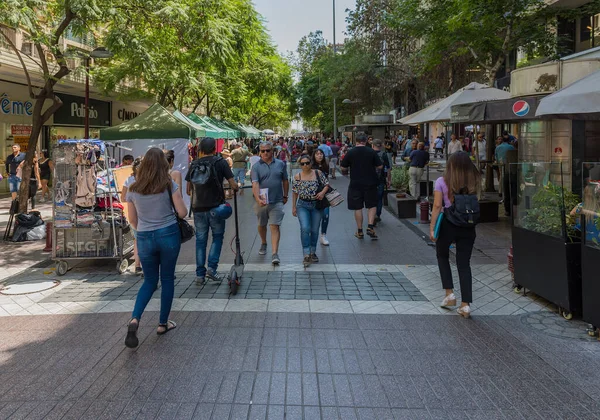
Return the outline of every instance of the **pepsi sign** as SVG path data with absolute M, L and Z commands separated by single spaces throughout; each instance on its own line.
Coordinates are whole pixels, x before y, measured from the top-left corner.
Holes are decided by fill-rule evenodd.
M 512 109 L 513 113 L 517 116 L 519 117 L 523 117 L 527 115 L 530 111 L 530 107 L 529 103 L 524 100 L 518 100 L 513 104 Z

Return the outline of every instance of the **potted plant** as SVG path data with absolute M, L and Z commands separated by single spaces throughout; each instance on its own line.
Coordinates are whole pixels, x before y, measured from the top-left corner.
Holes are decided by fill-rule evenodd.
M 523 287 L 532 291 L 557 305 L 561 314 L 567 319 L 571 319 L 574 313 L 580 313 L 582 301 L 581 286 L 581 244 L 579 232 L 575 228 L 574 219 L 567 214 L 580 202 L 579 197 L 558 184 L 549 181 L 551 170 L 547 170 L 541 179 L 529 169 L 519 170 L 520 187 L 518 193 L 518 202 L 512 232 L 512 237 L 514 252 L 514 273 L 517 290 Z
M 407 194 L 410 178 L 408 170 L 408 165 L 394 167 L 392 170 L 391 177 L 391 185 L 399 192 L 388 194 L 388 206 L 394 214 L 395 214 L 400 218 L 416 218 L 417 199 Z
M 397 190 L 396 198 L 402 198 L 406 197 L 407 191 L 409 190 L 409 186 L 410 178 L 408 169 L 409 169 L 408 165 L 401 166 L 397 166 L 392 169 L 391 176 L 391 184 L 393 188 Z

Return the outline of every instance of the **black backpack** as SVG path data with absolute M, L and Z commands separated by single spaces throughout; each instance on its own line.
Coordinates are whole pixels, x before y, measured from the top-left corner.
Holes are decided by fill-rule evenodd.
M 480 207 L 477 195 L 473 194 L 465 194 L 459 193 L 454 195 L 454 199 L 452 205 L 444 210 L 444 217 L 452 224 L 459 227 L 475 227 L 480 219 Z
M 192 206 L 192 210 L 217 207 L 225 201 L 222 181 L 218 177 L 216 167 L 217 163 L 224 159 L 221 157 L 212 157 L 211 159 L 201 158 L 193 162 L 190 168 L 190 181 L 193 187 Z

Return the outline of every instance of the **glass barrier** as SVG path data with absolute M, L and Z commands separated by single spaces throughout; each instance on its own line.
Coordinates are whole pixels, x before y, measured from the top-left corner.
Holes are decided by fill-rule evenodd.
M 580 233 L 576 230 L 574 218 L 568 216 L 569 212 L 580 202 L 579 197 L 564 188 L 563 178 L 564 178 L 562 162 L 524 162 L 509 165 L 514 178 L 511 183 L 511 196 L 515 204 L 514 225 L 521 228 L 558 238 L 562 238 L 567 242 L 579 241 Z
M 583 178 L 582 182 L 583 188 L 582 201 L 570 213 L 576 218 L 577 227 L 582 231 L 585 245 L 593 248 L 600 249 L 600 162 L 584 162 L 582 170 Z

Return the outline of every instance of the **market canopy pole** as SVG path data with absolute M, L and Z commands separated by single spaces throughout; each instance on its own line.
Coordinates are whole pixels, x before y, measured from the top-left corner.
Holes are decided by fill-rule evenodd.
M 337 119 L 336 100 L 336 96 L 334 93 L 333 98 L 333 140 L 335 141 L 337 138 Z M 333 0 L 333 43 L 334 61 L 335 63 L 335 59 L 337 52 L 336 40 L 335 9 L 335 0 Z

